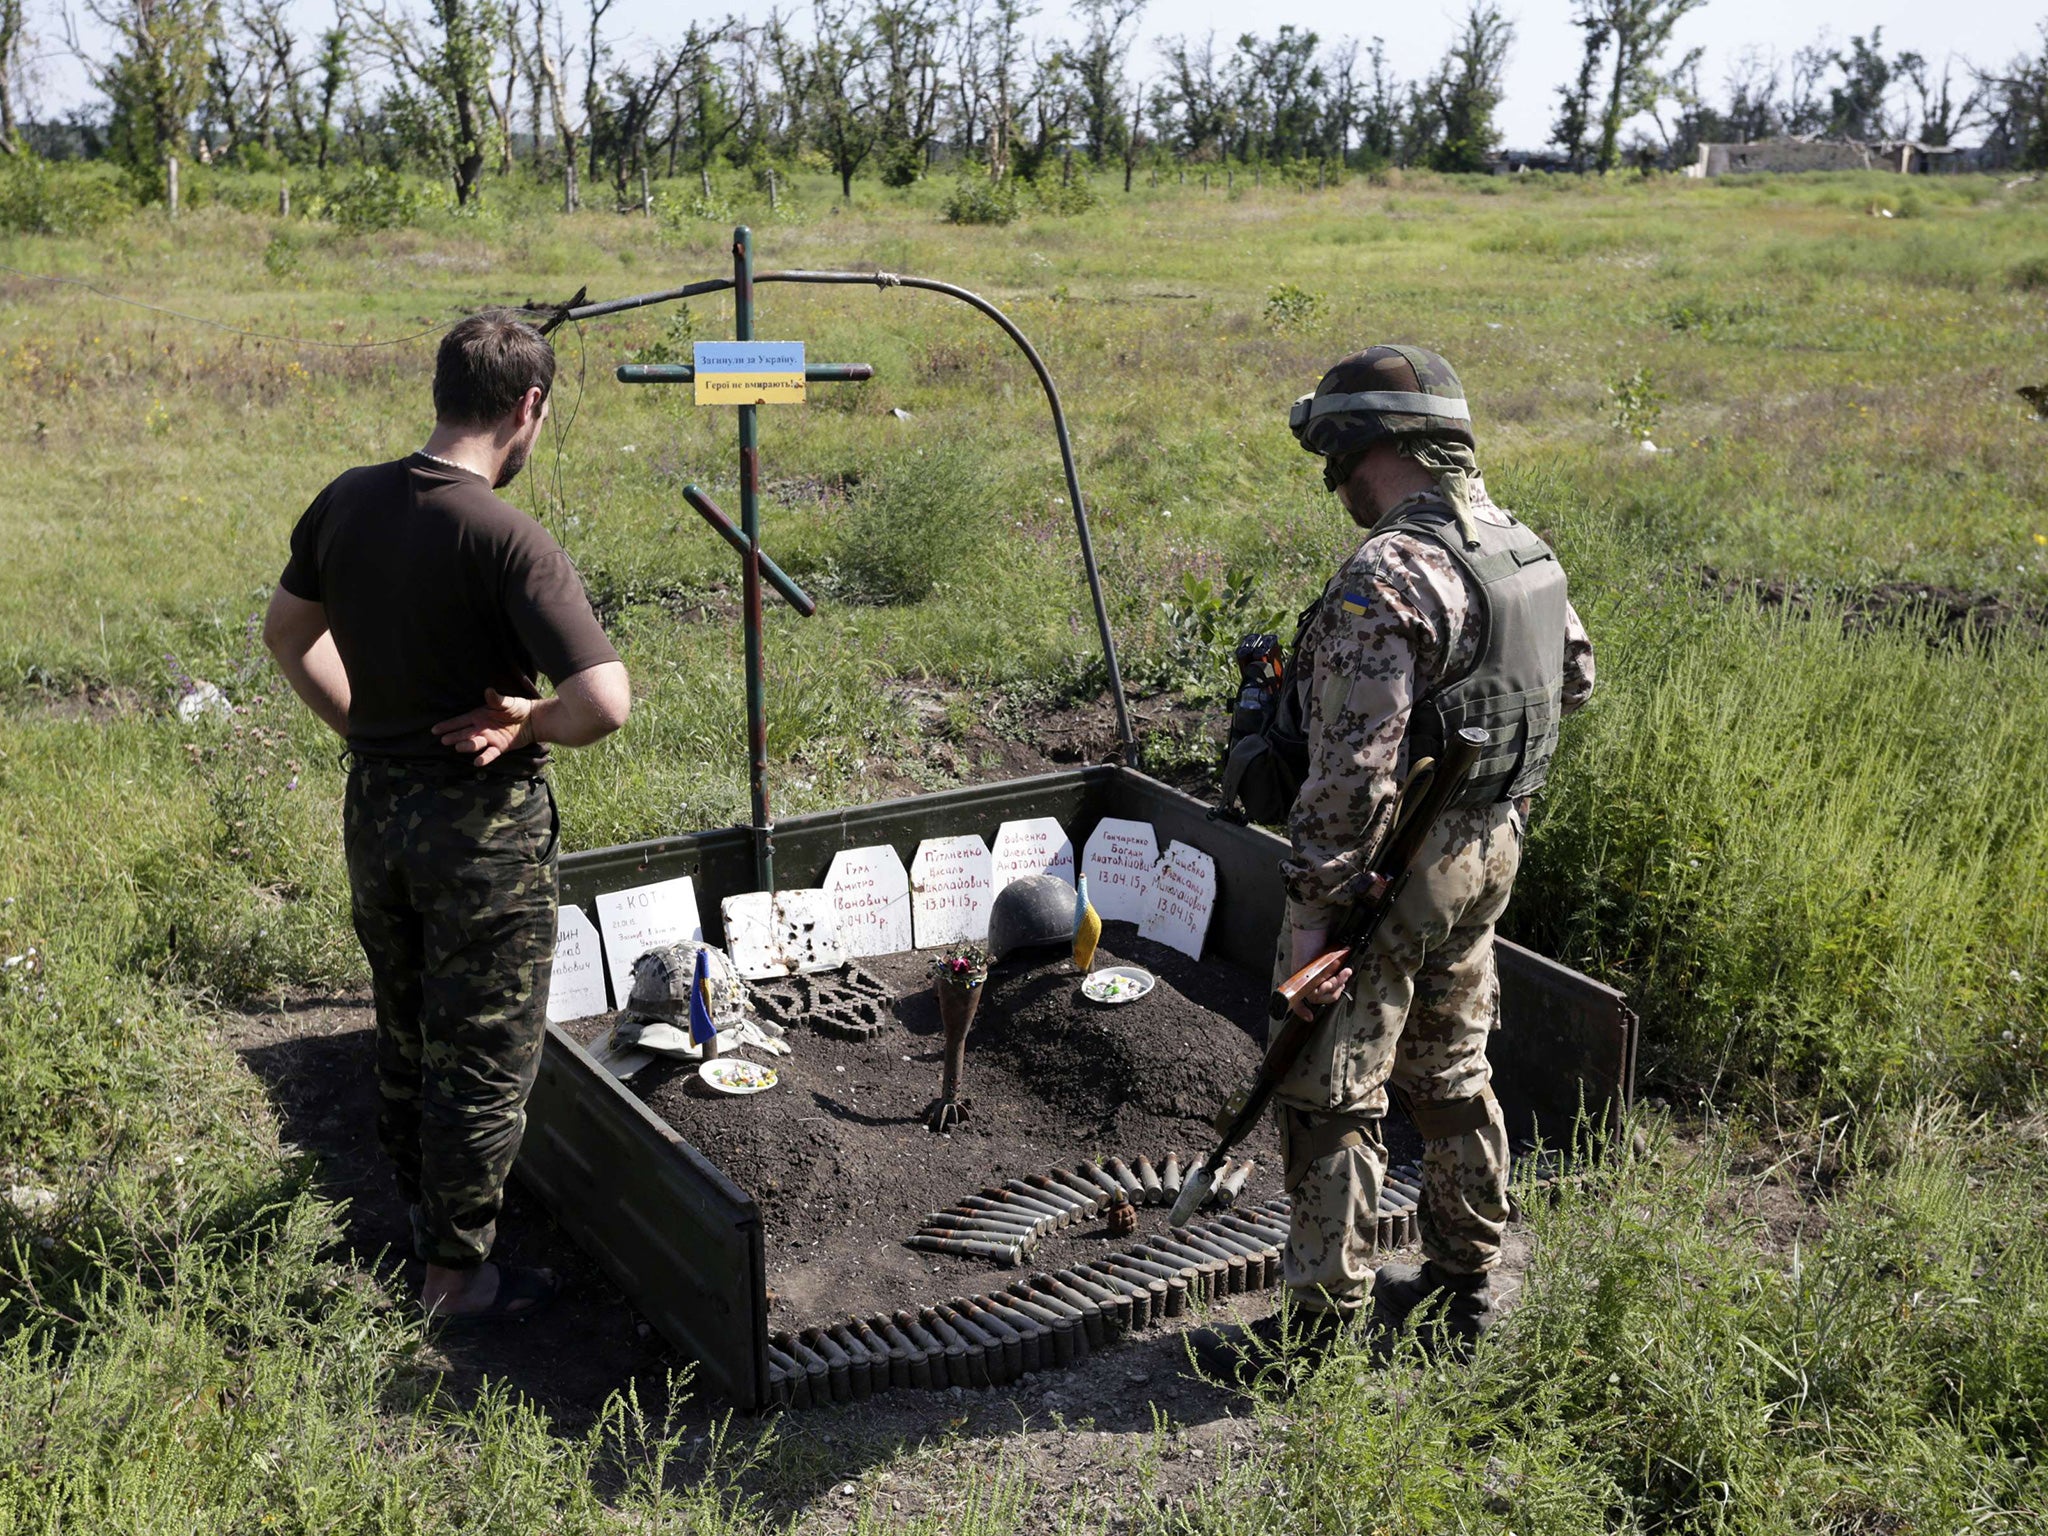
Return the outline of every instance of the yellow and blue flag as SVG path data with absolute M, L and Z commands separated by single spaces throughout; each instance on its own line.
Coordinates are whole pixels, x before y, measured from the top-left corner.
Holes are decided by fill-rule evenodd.
M 1082 875 L 1077 878 L 1073 958 L 1076 968 L 1084 973 L 1090 968 L 1102 931 L 1102 921 L 1090 902 L 1087 893 L 1086 876 Z
M 708 950 L 701 947 L 697 950 L 693 979 L 690 994 L 690 1038 L 693 1043 L 702 1046 L 715 1040 L 717 1032 L 710 1008 Z

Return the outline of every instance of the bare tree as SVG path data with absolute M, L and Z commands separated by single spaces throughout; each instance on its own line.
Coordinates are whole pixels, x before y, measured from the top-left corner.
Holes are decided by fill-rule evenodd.
M 28 37 L 23 0 L 0 0 L 0 152 L 10 157 L 18 155 L 23 148 L 18 125 L 18 101 Z
M 866 19 L 854 10 L 853 0 L 846 0 L 835 9 L 827 0 L 819 0 L 815 10 L 815 32 L 809 48 L 809 104 L 813 133 L 840 179 L 843 197 L 850 202 L 852 179 L 874 150 L 878 139 L 877 109 L 883 89 L 876 77 L 874 40 Z
M 1943 63 L 1939 76 L 1935 77 L 1927 60 L 1919 53 L 1909 52 L 1899 56 L 1899 74 L 1912 92 L 1915 102 L 1915 136 L 1922 144 L 1944 146 L 1952 143 L 1957 133 L 1974 118 L 1982 100 L 1981 88 L 1970 90 L 1958 99 L 1952 85 L 1955 62 L 1953 54 Z
M 489 0 L 429 0 L 430 26 L 424 27 L 410 13 L 393 11 L 388 0 L 342 0 L 348 24 L 369 54 L 385 66 L 397 80 L 398 104 L 415 110 L 421 134 L 444 159 L 460 206 L 472 200 L 487 154 L 496 113 L 489 79 L 499 38 Z
M 1593 122 L 1593 103 L 1612 31 L 1597 0 L 1591 0 L 1573 17 L 1573 24 L 1583 32 L 1580 69 L 1574 81 L 1558 87 L 1559 111 L 1550 140 L 1565 152 L 1571 171 L 1584 171 L 1591 148 L 1587 138 Z
M 185 152 L 191 119 L 206 97 L 209 48 L 221 22 L 216 0 L 85 0 L 85 13 L 114 36 L 115 50 L 111 59 L 85 48 L 70 17 L 66 16 L 67 45 L 111 106 L 107 141 L 112 157 L 142 185 L 147 195 L 161 195 L 165 157 Z
M 1607 98 L 1601 117 L 1596 168 L 1605 173 L 1618 164 L 1620 131 L 1629 118 L 1653 109 L 1665 93 L 1668 76 L 1659 69 L 1676 23 L 1707 0 L 1594 0 L 1583 14 L 1597 16 L 1613 40 L 1614 56 Z

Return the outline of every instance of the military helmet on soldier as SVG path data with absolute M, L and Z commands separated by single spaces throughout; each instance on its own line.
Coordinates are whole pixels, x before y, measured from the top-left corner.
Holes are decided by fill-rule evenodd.
M 1347 479 L 1360 454 L 1383 438 L 1428 437 L 1475 447 L 1470 411 L 1457 375 L 1446 360 L 1429 350 L 1407 345 L 1375 345 L 1341 360 L 1324 375 L 1314 392 L 1295 400 L 1289 415 L 1289 426 L 1304 449 L 1325 458 L 1325 483 L 1333 490 Z

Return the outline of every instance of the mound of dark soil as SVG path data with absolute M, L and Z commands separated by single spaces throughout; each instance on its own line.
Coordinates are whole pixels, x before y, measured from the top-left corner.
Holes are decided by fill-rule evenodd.
M 1103 955 L 1151 969 L 1161 982 L 1149 997 L 1112 1009 L 1086 1002 L 1070 963 L 1057 957 L 996 968 L 969 1040 L 963 1089 L 966 1122 L 949 1136 L 931 1135 L 922 1120 L 941 1083 L 940 1030 L 923 954 L 861 962 L 897 994 L 891 1016 L 870 1040 L 838 1038 L 794 1021 L 776 1088 L 744 1099 L 711 1096 L 695 1083 L 691 1064 L 660 1062 L 635 1078 L 632 1089 L 760 1203 L 771 1290 L 771 1326 L 779 1330 L 985 1290 L 996 1272 L 986 1263 L 915 1252 L 902 1246 L 926 1216 L 987 1185 L 1104 1155 L 1198 1158 L 1211 1144 L 1208 1116 L 1256 1070 L 1266 982 L 1223 965 L 1200 964 L 1137 937 L 1129 924 L 1111 924 Z M 1090 1230 L 1068 1229 L 1043 1243 L 1035 1264 L 1055 1268 L 1130 1241 L 1110 1239 L 1099 1220 Z M 1260 1163 L 1245 1198 L 1265 1198 L 1279 1191 L 1277 1148 L 1270 1128 L 1263 1125 L 1245 1147 Z M 1164 1209 L 1141 1210 L 1141 1233 L 1164 1225 Z M 608 1019 L 573 1026 L 585 1038 L 602 1033 Z
M 1810 615 L 1817 599 L 1828 599 L 1841 614 L 1844 628 L 1852 633 L 1868 633 L 1887 628 L 1920 628 L 1938 643 L 1949 644 L 1968 638 L 1989 639 L 2008 637 L 2037 642 L 2048 638 L 2048 605 L 2017 602 L 1993 592 L 1971 592 L 1926 582 L 1886 581 L 1864 586 L 1827 586 L 1783 579 L 1746 579 L 1727 577 L 1711 566 L 1701 568 L 1702 587 L 1722 597 L 1747 596 L 1764 609 L 1781 608 L 1804 617 Z

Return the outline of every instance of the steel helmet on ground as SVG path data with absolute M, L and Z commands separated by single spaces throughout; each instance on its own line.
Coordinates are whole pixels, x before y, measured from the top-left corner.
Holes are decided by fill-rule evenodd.
M 991 960 L 999 961 L 1019 951 L 1051 945 L 1068 946 L 1076 934 L 1076 888 L 1055 875 L 1026 876 L 1009 883 L 996 895 L 990 911 L 987 945 Z
M 1348 476 L 1350 464 L 1370 445 L 1384 438 L 1426 436 L 1475 448 L 1469 407 L 1457 375 L 1446 360 L 1429 350 L 1407 345 L 1373 345 L 1338 362 L 1323 376 L 1314 392 L 1293 402 L 1288 425 L 1303 448 L 1326 459 L 1325 478 L 1333 487 Z

